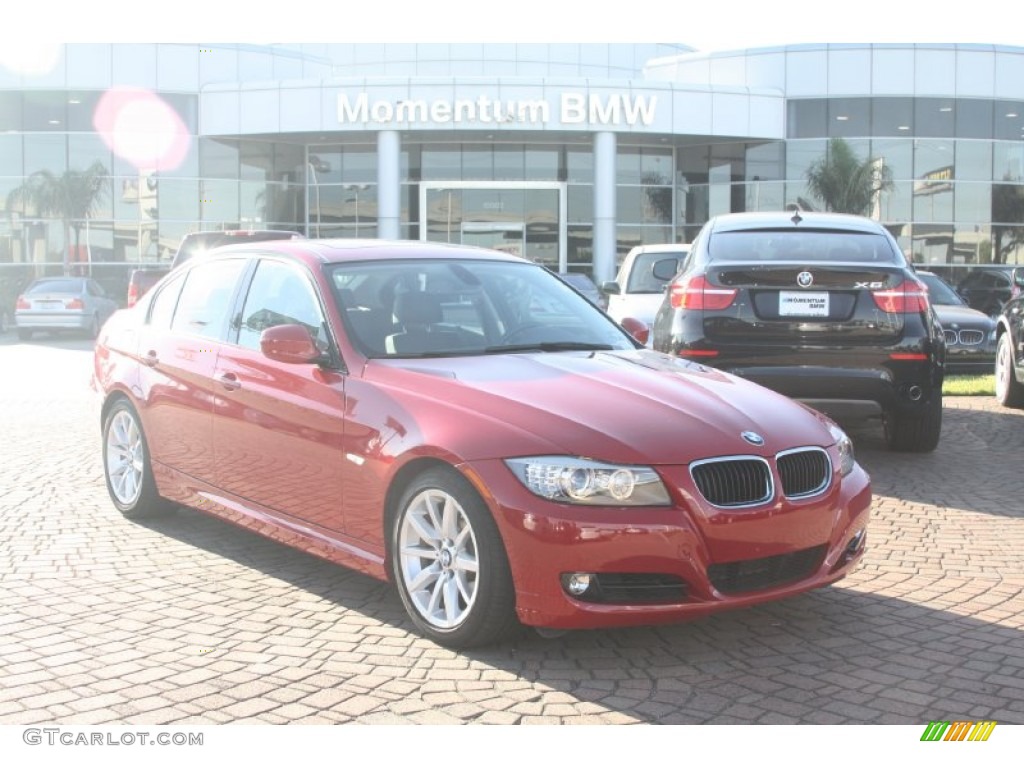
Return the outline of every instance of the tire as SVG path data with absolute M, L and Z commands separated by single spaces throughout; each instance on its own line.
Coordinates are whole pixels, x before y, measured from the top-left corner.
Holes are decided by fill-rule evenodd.
M 27 341 L 32 338 L 33 332 L 31 329 L 19 328 L 17 332 L 18 339 L 22 341 Z
M 99 334 L 100 326 L 98 315 L 93 315 L 90 325 L 86 331 L 88 338 L 93 340 L 97 338 Z
M 418 475 L 404 491 L 393 516 L 390 539 L 392 573 L 405 609 L 421 633 L 441 645 L 458 649 L 489 644 L 508 636 L 518 627 L 515 611 L 515 596 L 506 553 L 496 525 L 488 509 L 473 487 L 453 469 L 435 468 Z
M 119 399 L 109 411 L 104 421 L 102 434 L 104 475 L 108 492 L 115 506 L 126 518 L 137 519 L 156 516 L 166 512 L 173 507 L 171 503 L 159 496 L 149 459 L 148 449 L 138 414 L 127 400 Z
M 897 451 L 922 453 L 934 451 L 939 442 L 942 420 L 942 397 L 939 391 L 935 390 L 931 399 L 920 412 L 913 414 L 903 414 L 891 411 L 884 415 L 883 424 L 887 443 L 890 449 Z
M 999 339 L 997 349 L 995 369 L 995 393 L 997 401 L 1005 407 L 1016 408 L 1024 407 L 1024 385 L 1016 379 L 1011 336 L 1010 332 L 1004 332 Z

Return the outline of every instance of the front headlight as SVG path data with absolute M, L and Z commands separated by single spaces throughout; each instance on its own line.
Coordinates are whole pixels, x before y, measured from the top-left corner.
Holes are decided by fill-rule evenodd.
M 539 456 L 510 459 L 504 461 L 520 481 L 533 493 L 548 500 L 565 503 L 608 506 L 653 506 L 670 504 L 668 492 L 655 471 L 651 467 L 607 464 L 586 459 L 561 456 Z
M 855 460 L 853 444 L 851 440 L 843 430 L 836 425 L 832 424 L 829 428 L 831 434 L 836 443 L 840 458 L 840 472 L 843 477 L 847 476 L 853 469 L 855 465 Z

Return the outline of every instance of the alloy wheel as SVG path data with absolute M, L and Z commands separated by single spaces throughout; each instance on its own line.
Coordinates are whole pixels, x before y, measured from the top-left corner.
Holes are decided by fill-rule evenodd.
M 404 511 L 399 530 L 398 553 L 400 576 L 414 608 L 427 623 L 438 629 L 449 629 L 459 626 L 469 615 L 477 598 L 479 569 L 476 538 L 469 517 L 453 495 L 438 489 L 426 489 L 413 497 Z
M 141 433 L 133 415 L 127 410 L 120 410 L 111 418 L 106 437 L 106 468 L 111 490 L 118 501 L 124 505 L 131 506 L 138 500 L 142 485 L 144 470 L 144 445 Z

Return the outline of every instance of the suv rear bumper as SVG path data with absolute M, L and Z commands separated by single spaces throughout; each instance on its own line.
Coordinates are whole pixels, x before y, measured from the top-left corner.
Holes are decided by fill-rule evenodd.
M 941 389 L 943 380 L 942 367 L 934 360 L 910 361 L 889 361 L 864 367 L 850 368 L 833 365 L 782 365 L 778 366 L 748 365 L 727 359 L 715 359 L 714 366 L 807 404 L 837 420 L 848 420 L 879 417 L 888 412 L 912 414 L 924 408 Z

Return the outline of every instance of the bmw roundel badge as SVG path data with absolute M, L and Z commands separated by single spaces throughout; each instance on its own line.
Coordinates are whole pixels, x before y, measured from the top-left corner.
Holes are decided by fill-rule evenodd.
M 756 432 L 748 431 L 741 432 L 741 437 L 747 442 L 758 447 L 764 445 L 764 438 Z

